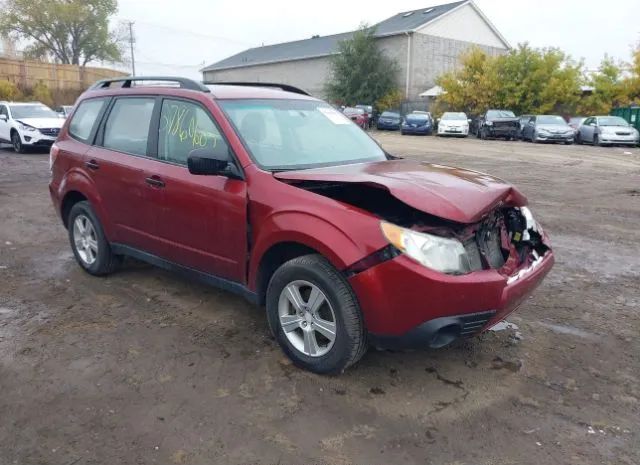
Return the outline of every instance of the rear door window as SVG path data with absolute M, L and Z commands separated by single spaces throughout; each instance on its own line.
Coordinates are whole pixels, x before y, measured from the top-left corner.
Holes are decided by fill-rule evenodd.
M 69 128 L 69 132 L 73 137 L 82 141 L 88 141 L 97 122 L 106 101 L 106 98 L 97 98 L 83 101 L 79 106 L 70 123 Z
M 164 99 L 162 105 L 158 142 L 158 158 L 169 162 L 186 165 L 189 153 L 196 149 L 205 149 L 221 155 L 228 155 L 228 147 L 212 118 L 206 110 L 197 103 L 182 100 Z
M 149 132 L 155 101 L 153 97 L 126 97 L 116 99 L 110 112 L 104 128 L 103 146 L 109 149 L 129 154 L 146 156 Z

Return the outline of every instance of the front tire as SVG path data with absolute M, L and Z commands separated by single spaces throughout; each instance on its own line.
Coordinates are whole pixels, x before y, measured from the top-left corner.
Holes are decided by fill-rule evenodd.
M 25 151 L 24 146 L 18 133 L 14 129 L 14 131 L 11 136 L 11 140 L 13 148 L 16 153 L 24 153 Z
M 284 352 L 296 366 L 320 374 L 339 374 L 358 361 L 366 351 L 367 347 L 364 323 L 357 300 L 350 286 L 335 268 L 321 255 L 306 255 L 290 260 L 277 269 L 269 283 L 266 298 L 267 316 L 270 328 Z
M 106 238 L 102 227 L 88 201 L 82 201 L 75 204 L 71 209 L 67 222 L 68 231 L 71 247 L 77 262 L 84 270 L 93 275 L 100 276 L 112 273 L 120 265 L 122 258 L 112 253 L 110 245 Z

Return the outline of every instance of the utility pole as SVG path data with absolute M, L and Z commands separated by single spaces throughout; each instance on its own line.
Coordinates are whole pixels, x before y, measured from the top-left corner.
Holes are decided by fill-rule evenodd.
M 134 46 L 134 41 L 135 43 L 133 32 L 133 26 L 134 22 L 130 21 L 128 22 L 129 28 L 129 33 L 130 50 L 131 58 L 132 76 L 136 75 L 135 67 Z

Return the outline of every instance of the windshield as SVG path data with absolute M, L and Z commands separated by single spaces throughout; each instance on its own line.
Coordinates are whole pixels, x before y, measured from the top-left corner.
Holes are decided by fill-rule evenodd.
M 563 118 L 559 116 L 549 115 L 542 115 L 537 117 L 537 122 L 538 124 L 561 125 L 565 125 L 567 124 Z
M 597 119 L 600 126 L 621 126 L 628 127 L 629 125 L 626 120 L 620 117 L 602 117 Z
M 332 107 L 322 101 L 281 99 L 244 99 L 242 100 L 219 100 L 221 106 L 232 122 L 256 163 L 261 167 L 268 170 L 300 169 L 372 161 L 382 161 L 387 159 L 382 149 L 371 138 L 349 119 Z
M 366 112 L 363 109 L 359 108 L 350 108 L 348 107 L 343 110 L 344 114 L 351 115 L 362 115 Z
M 406 120 L 409 121 L 427 121 L 429 120 L 429 116 L 424 114 L 408 114 L 410 115 L 406 115 Z
M 512 111 L 504 110 L 492 110 L 488 111 L 486 116 L 488 119 L 495 118 L 504 118 L 515 117 L 515 115 Z
M 460 113 L 462 112 L 456 113 L 451 112 L 447 112 L 442 115 L 441 121 L 442 120 L 451 120 L 460 121 L 462 120 L 466 121 L 467 117 L 465 113 Z
M 392 118 L 400 118 L 400 114 L 399 113 L 384 111 L 381 115 L 381 117 Z
M 14 119 L 35 118 L 58 118 L 58 115 L 52 110 L 45 105 L 37 104 L 31 105 L 14 105 L 10 106 L 11 112 Z

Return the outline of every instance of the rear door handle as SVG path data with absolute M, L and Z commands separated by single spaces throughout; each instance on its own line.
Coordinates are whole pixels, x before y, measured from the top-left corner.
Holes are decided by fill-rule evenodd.
M 159 177 L 154 175 L 155 176 L 147 177 L 144 181 L 151 186 L 159 188 L 161 188 L 165 187 L 165 183 Z
M 98 170 L 99 168 L 99 164 L 93 159 L 86 162 L 85 163 L 86 167 L 92 170 Z

